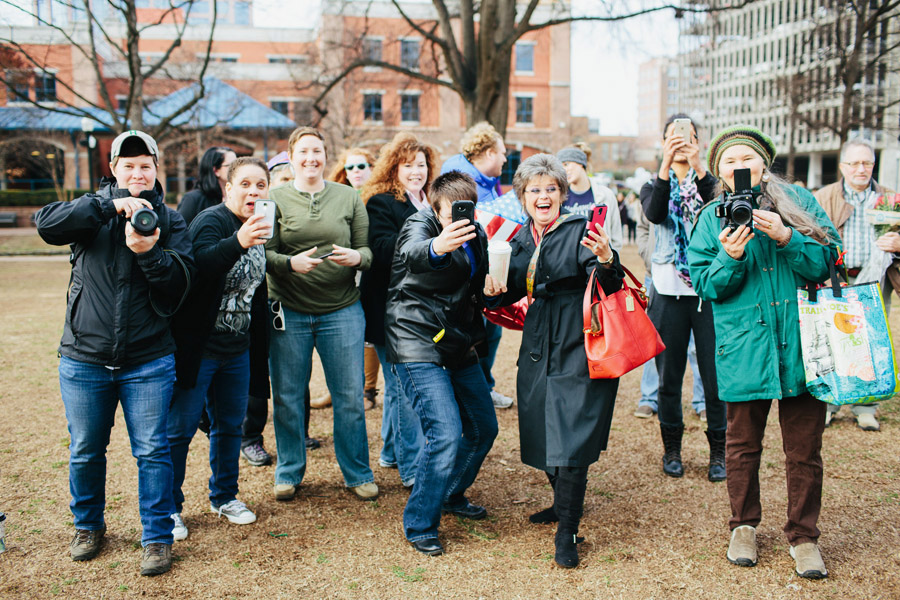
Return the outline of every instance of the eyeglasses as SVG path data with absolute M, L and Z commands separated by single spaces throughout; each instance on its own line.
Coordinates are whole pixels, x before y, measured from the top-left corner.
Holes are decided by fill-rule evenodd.
M 273 328 L 277 331 L 285 331 L 285 322 L 283 308 L 280 301 L 274 300 L 269 303 L 269 308 L 273 315 Z
M 544 189 L 537 188 L 533 188 L 525 190 L 526 194 L 534 196 L 538 196 L 545 192 L 548 195 L 552 195 L 558 191 L 557 187 L 551 185 Z
M 346 171 L 360 170 L 364 170 L 370 166 L 366 163 L 362 163 L 358 164 L 348 164 L 344 167 Z
M 872 161 L 855 161 L 853 162 L 843 162 L 842 164 L 849 166 L 851 169 L 855 170 L 862 166 L 867 170 L 873 168 L 875 163 Z

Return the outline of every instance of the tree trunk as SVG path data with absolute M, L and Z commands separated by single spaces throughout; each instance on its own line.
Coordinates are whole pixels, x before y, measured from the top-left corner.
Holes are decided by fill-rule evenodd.
M 470 94 L 461 94 L 465 109 L 467 128 L 481 121 L 487 121 L 499 132 L 501 136 L 505 136 L 508 121 L 509 109 L 509 81 L 511 73 L 511 50 L 497 51 L 489 62 L 480 64 L 477 74 L 475 88 Z

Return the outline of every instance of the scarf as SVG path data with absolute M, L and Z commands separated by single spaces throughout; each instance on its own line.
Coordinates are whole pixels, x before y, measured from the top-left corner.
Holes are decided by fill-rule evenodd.
M 688 286 L 693 287 L 690 277 L 687 260 L 687 248 L 689 244 L 694 221 L 703 205 L 703 200 L 699 194 L 696 183 L 696 174 L 692 167 L 686 175 L 683 181 L 679 182 L 673 170 L 669 171 L 670 185 L 669 214 L 668 219 L 673 229 L 673 236 L 675 248 L 674 265 L 679 276 Z

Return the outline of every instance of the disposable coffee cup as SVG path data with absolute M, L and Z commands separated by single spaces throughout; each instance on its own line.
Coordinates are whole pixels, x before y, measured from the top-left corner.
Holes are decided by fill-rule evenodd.
M 502 286 L 506 287 L 511 253 L 511 245 L 505 241 L 491 241 L 488 246 L 489 274 Z

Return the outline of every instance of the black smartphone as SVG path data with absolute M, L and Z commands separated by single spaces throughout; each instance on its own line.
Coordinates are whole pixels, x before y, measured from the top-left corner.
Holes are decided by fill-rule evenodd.
M 470 225 L 475 225 L 475 203 L 467 200 L 453 202 L 451 209 L 452 221 L 454 222 L 466 219 L 468 220 Z
M 334 251 L 333 251 L 326 254 L 314 257 L 312 258 L 323 259 L 328 258 L 334 254 Z

